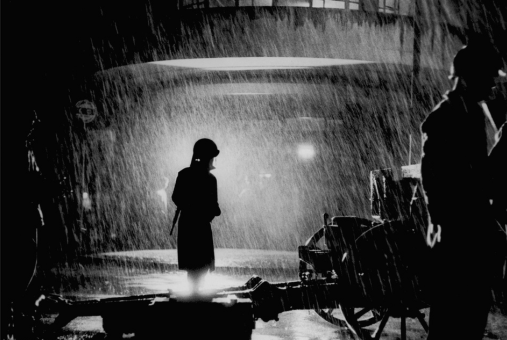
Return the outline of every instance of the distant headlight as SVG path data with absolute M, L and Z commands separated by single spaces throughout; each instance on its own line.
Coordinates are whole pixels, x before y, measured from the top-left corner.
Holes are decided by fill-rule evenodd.
M 301 144 L 298 146 L 297 153 L 299 158 L 303 160 L 309 160 L 313 158 L 314 157 L 316 153 L 313 145 L 309 144 Z

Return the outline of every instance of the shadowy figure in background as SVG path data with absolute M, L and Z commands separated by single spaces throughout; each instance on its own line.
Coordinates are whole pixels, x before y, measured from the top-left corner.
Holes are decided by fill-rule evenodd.
M 217 182 L 215 176 L 209 172 L 214 168 L 215 157 L 220 153 L 216 145 L 211 139 L 200 139 L 194 144 L 192 160 L 190 166 L 179 172 L 172 195 L 172 199 L 181 213 L 178 225 L 177 247 L 179 270 L 186 270 L 192 293 L 197 293 L 207 272 L 215 269 L 214 247 L 211 226 L 211 221 L 221 214 L 217 196 Z
M 494 47 L 487 40 L 476 37 L 457 53 L 453 61 L 450 79 L 454 82 L 452 90 L 446 93 L 443 101 L 438 104 L 421 125 L 423 151 L 421 165 L 422 182 L 430 218 L 427 239 L 430 249 L 430 327 L 428 339 L 482 339 L 492 301 L 491 296 L 492 280 L 499 244 L 496 240 L 500 234 L 500 227 L 494 218 L 487 188 L 488 176 L 488 125 L 492 123 L 483 103 L 490 95 L 495 85 L 495 78 L 505 74 L 500 70 L 503 64 Z
M 488 167 L 491 180 L 490 187 L 490 199 L 492 200 L 492 204 L 495 217 L 500 223 L 505 231 L 507 224 L 507 142 L 507 121 L 501 127 L 497 135 L 496 142 L 490 153 Z
M 495 272 L 494 285 L 495 299 L 503 314 L 507 314 L 507 162 L 507 122 L 501 126 L 497 135 L 496 142 L 489 156 L 488 168 L 490 175 L 490 196 L 494 216 L 501 226 L 503 234 L 499 236 L 499 242 L 504 242 L 500 249 L 497 268 Z

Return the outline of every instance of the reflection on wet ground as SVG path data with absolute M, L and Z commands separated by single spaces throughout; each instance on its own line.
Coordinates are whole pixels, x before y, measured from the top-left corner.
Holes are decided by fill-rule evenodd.
M 187 285 L 186 272 L 179 271 L 160 274 L 161 273 L 153 273 L 127 278 L 126 282 L 126 286 L 133 289 L 144 289 L 158 293 L 163 293 L 169 290 L 177 293 L 187 291 Z M 243 285 L 248 279 L 248 277 L 235 277 L 228 275 L 215 273 L 211 273 L 207 275 L 203 284 L 203 290 L 217 290 L 229 287 L 234 287 Z
M 164 270 L 133 268 L 120 268 L 112 266 L 89 266 L 85 267 L 79 266 L 56 269 L 45 275 L 42 290 L 48 293 L 60 294 L 66 297 L 83 299 L 110 296 L 132 295 L 162 293 L 170 291 L 178 292 L 186 290 L 186 272 L 177 270 Z M 262 270 L 261 272 L 253 270 L 248 271 L 244 270 L 239 273 L 235 270 L 220 269 L 207 275 L 203 288 L 205 290 L 216 290 L 229 287 L 236 287 L 245 284 L 254 274 L 270 282 L 280 282 L 298 280 L 297 275 L 289 271 Z
M 136 295 L 158 293 L 163 293 L 169 291 L 183 291 L 186 287 L 186 272 L 177 270 L 176 250 L 144 250 L 146 251 L 124 252 L 99 254 L 81 259 L 75 263 L 58 266 L 39 274 L 39 281 L 43 292 L 60 294 L 66 297 L 82 299 L 109 296 Z M 208 275 L 203 288 L 210 290 L 240 286 L 254 275 L 258 276 L 270 282 L 281 282 L 298 280 L 298 258 L 295 252 L 247 250 L 242 249 L 216 249 L 216 270 Z
M 75 268 L 71 267 L 55 270 L 41 278 L 41 291 L 47 294 L 59 294 L 69 299 L 89 299 L 111 297 L 171 292 L 185 292 L 187 285 L 186 272 L 177 270 L 161 271 L 150 269 L 106 267 L 102 266 L 84 267 L 79 266 Z M 256 271 L 243 271 L 239 273 L 234 270 L 226 270 L 222 269 L 208 274 L 203 286 L 203 290 L 215 291 L 225 288 L 242 286 L 254 275 L 273 283 L 299 280 L 296 273 L 285 271 L 274 271 L 270 270 Z
M 122 265 L 115 261 L 90 261 L 56 267 L 47 272 L 39 281 L 45 292 L 62 294 L 66 298 L 79 300 L 122 296 L 172 292 L 184 292 L 186 288 L 186 272 L 177 270 L 176 264 L 170 261 L 151 261 L 146 259 L 153 256 L 154 252 L 143 252 L 150 255 L 143 261 L 124 261 Z M 241 286 L 255 274 L 270 282 L 298 281 L 297 268 L 292 260 L 292 253 L 285 258 L 291 265 L 284 268 L 275 267 L 283 260 L 283 254 L 267 253 L 257 255 L 264 260 L 256 262 L 254 253 L 249 258 L 246 251 L 229 261 L 230 267 L 218 267 L 216 271 L 208 275 L 203 290 L 215 291 L 224 288 Z M 344 327 L 337 327 L 324 320 L 313 310 L 295 310 L 279 314 L 279 321 L 264 322 L 257 319 L 252 336 L 252 340 L 333 339 L 355 339 L 354 335 Z M 103 339 L 105 335 L 103 330 L 101 317 L 78 317 L 60 331 L 58 340 Z M 489 315 L 487 333 L 483 339 L 507 339 L 507 323 L 505 315 L 495 309 Z M 400 334 L 400 319 L 389 319 L 380 339 L 398 340 Z M 426 334 L 416 320 L 407 319 L 407 335 L 409 339 L 418 339 L 425 338 Z M 263 263 L 262 267 L 254 264 Z M 334 311 L 340 315 L 339 310 Z M 426 316 L 429 311 L 425 309 Z

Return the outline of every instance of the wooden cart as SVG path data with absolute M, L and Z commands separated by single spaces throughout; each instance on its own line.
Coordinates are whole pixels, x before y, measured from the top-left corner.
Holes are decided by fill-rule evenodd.
M 365 218 L 350 216 L 336 216 L 328 223 L 329 217 L 325 214 L 324 225 L 299 248 L 300 267 L 299 274 L 302 282 L 309 282 L 323 278 L 336 283 L 340 290 L 339 308 L 315 308 L 317 314 L 334 325 L 348 327 L 362 339 L 378 339 L 389 318 L 401 318 L 401 339 L 406 339 L 406 318 L 416 318 L 427 332 L 428 326 L 422 310 L 429 307 L 426 285 L 426 279 L 428 248 L 425 242 L 427 216 L 418 176 L 419 166 L 402 167 L 397 175 L 391 170 L 378 170 L 371 173 L 371 190 L 372 218 Z

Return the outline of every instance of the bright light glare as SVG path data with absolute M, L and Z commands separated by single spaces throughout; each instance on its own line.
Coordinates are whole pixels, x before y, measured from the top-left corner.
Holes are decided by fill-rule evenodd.
M 186 296 L 191 294 L 190 286 L 187 277 L 186 271 L 175 271 L 177 272 L 165 273 L 159 273 L 143 275 L 132 279 L 128 281 L 130 287 L 142 288 L 152 292 L 163 293 L 169 290 L 179 296 Z M 215 291 L 230 287 L 235 287 L 243 285 L 247 281 L 245 279 L 219 274 L 213 272 L 206 275 L 201 286 L 200 293 L 205 294 L 212 293 Z
M 372 63 L 369 61 L 344 59 L 324 58 L 298 58 L 276 57 L 245 57 L 241 58 L 204 58 L 188 59 L 166 60 L 150 62 L 150 64 L 154 64 L 166 66 L 203 69 L 239 70 L 274 69 L 302 69 L 315 67 L 332 66 L 353 65 L 357 64 Z
M 206 276 L 202 287 L 204 291 L 205 290 L 212 290 L 223 289 L 228 287 L 241 286 L 246 282 L 240 280 L 233 277 L 215 273 L 211 273 Z
M 316 153 L 313 145 L 309 144 L 300 144 L 298 147 L 297 152 L 300 159 L 304 160 L 308 160 L 312 159 L 315 155 Z
M 223 275 L 214 273 L 208 273 L 203 280 L 199 290 L 199 294 L 211 294 L 216 291 L 230 287 L 241 286 L 246 282 L 234 278 L 230 276 Z M 181 282 L 177 285 L 171 287 L 172 291 L 180 295 L 185 296 L 189 295 L 192 293 L 190 284 L 185 276 L 185 281 Z

